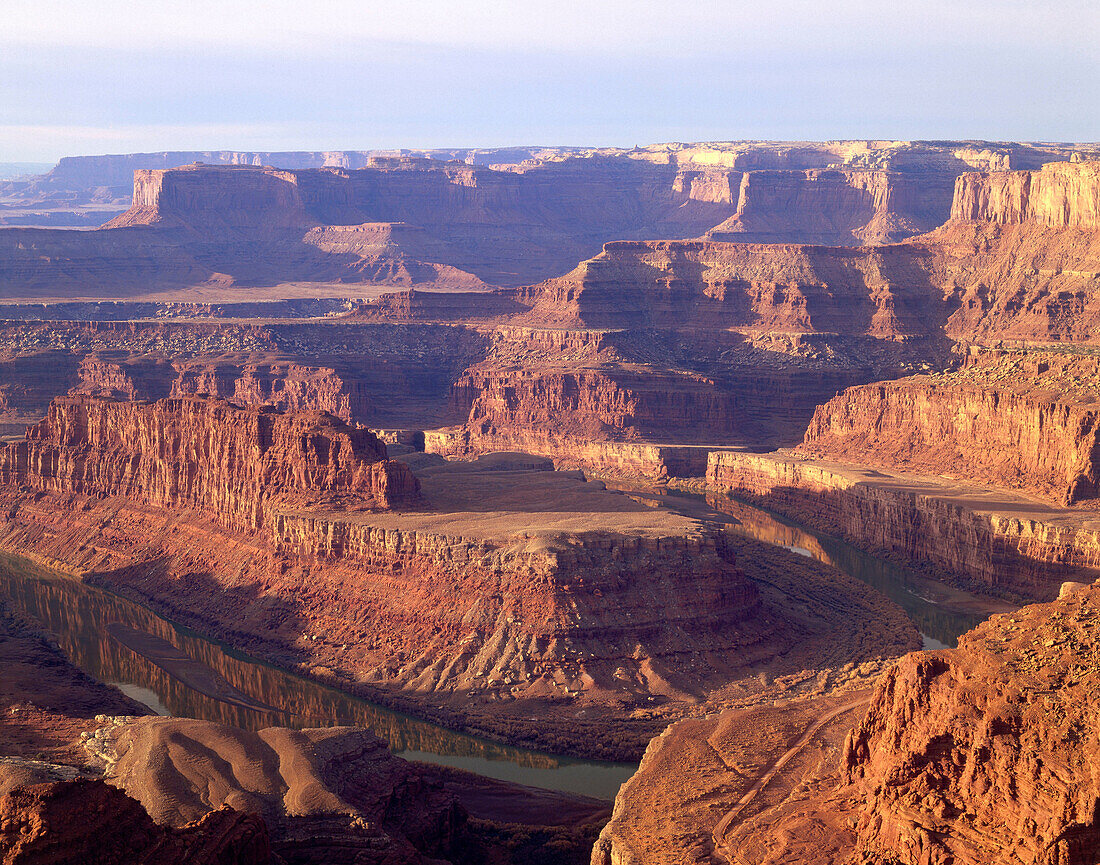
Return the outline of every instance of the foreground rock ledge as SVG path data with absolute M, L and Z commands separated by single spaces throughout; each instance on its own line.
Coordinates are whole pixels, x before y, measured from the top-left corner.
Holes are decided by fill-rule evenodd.
M 872 863 L 879 865 L 983 865 L 993 862 L 1026 865 L 1085 865 L 1100 856 L 1099 791 L 1094 765 L 1100 746 L 1095 720 L 1100 708 L 1100 587 L 1070 585 L 1059 600 L 993 617 L 961 638 L 958 649 L 908 654 L 885 672 L 872 693 L 847 692 L 724 714 L 714 720 L 677 722 L 652 744 L 638 774 L 621 791 L 613 817 L 594 853 L 592 862 L 657 865 L 691 859 L 748 863 Z

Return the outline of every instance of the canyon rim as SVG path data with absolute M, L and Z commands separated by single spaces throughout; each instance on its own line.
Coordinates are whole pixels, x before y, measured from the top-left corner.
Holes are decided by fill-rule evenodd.
M 1100 163 L 1098 10 L 1067 0 L 1007 13 L 989 0 L 888 8 L 853 0 L 808 10 L 802 2 L 659 5 L 649 0 L 573 5 L 307 0 L 241 4 L 13 3 L 0 12 L 0 617 L 0 865 L 1100 865 Z

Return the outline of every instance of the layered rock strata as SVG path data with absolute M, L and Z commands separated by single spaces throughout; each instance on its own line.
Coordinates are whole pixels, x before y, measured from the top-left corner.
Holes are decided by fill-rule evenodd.
M 801 567 L 797 589 L 788 573 L 754 577 L 769 555 L 756 549 L 739 565 L 733 543 L 695 520 L 663 514 L 575 475 L 533 470 L 531 458 L 424 467 L 420 480 L 433 510 L 387 511 L 383 506 L 413 499 L 417 481 L 403 464 L 383 462 L 374 437 L 324 416 L 237 409 L 214 399 L 169 400 L 145 405 L 74 397 L 57 403 L 46 420 L 4 451 L 4 519 L 0 543 L 134 596 L 242 647 L 306 666 L 337 685 L 409 702 L 455 706 L 464 718 L 483 723 L 478 706 L 491 706 L 497 719 L 537 708 L 559 721 L 531 734 L 542 744 L 577 727 L 592 728 L 586 747 L 596 754 L 620 755 L 655 725 L 649 712 L 639 714 L 629 733 L 617 726 L 641 707 L 675 712 L 761 664 L 793 664 L 825 650 L 852 659 L 907 640 L 880 624 L 901 616 L 880 598 L 852 606 L 857 592 Z M 847 632 L 838 638 L 835 622 L 821 611 L 843 608 Z M 592 721 L 579 725 L 569 707 L 578 701 L 590 708 Z M 806 620 L 793 615 L 792 593 L 805 597 Z M 516 736 L 515 727 L 499 719 L 489 730 Z
M 239 409 L 221 401 L 199 398 L 167 400 L 152 404 L 75 397 L 55 400 L 45 420 L 28 429 L 25 442 L 9 444 L 0 451 L 0 481 L 10 486 L 24 486 L 45 492 L 130 497 L 158 507 L 195 507 L 216 515 L 229 527 L 258 528 L 270 522 L 273 503 L 303 497 L 348 497 L 356 506 L 386 508 L 399 504 L 416 504 L 419 498 L 418 483 L 404 464 L 386 460 L 385 446 L 369 431 L 352 428 L 325 414 L 284 414 L 272 409 Z
M 990 590 L 1024 598 L 1050 598 L 1064 580 L 1093 579 L 1100 571 L 1100 534 L 1092 516 L 1003 491 L 932 477 L 886 473 L 857 465 L 811 460 L 788 453 L 761 455 L 732 452 L 713 452 L 708 465 L 707 482 L 712 488 L 758 503 L 866 549 Z
M 943 172 L 900 173 L 891 171 L 860 169 L 812 169 L 801 172 L 772 170 L 746 172 L 741 178 L 736 215 L 706 232 L 709 239 L 751 243 L 773 243 L 796 242 L 838 246 L 846 246 L 895 241 L 934 229 L 946 220 L 955 178 Z
M 0 327 L 0 366 L 7 378 L 0 386 L 0 424 L 13 433 L 44 416 L 52 396 L 77 393 L 149 400 L 209 394 L 243 405 L 271 405 L 284 410 L 322 410 L 356 424 L 380 428 L 429 429 L 458 426 L 445 452 L 459 455 L 514 449 L 545 453 L 566 466 L 611 467 L 618 459 L 609 453 L 631 446 L 740 444 L 759 448 L 797 443 L 816 406 L 846 386 L 923 368 L 929 345 L 822 334 L 762 334 L 754 336 L 700 329 L 571 330 L 469 323 L 331 321 L 299 323 L 175 322 L 12 323 Z M 602 442 L 620 442 L 624 448 L 609 448 Z M 561 410 L 547 411 L 544 400 Z
M 274 286 L 299 282 L 385 282 L 390 284 L 521 285 L 561 273 L 611 240 L 702 236 L 772 242 L 853 245 L 902 239 L 935 227 L 947 218 L 953 180 L 962 171 L 1006 167 L 1014 160 L 1027 169 L 1069 155 L 1073 149 L 906 144 L 894 142 L 844 142 L 825 145 L 720 145 L 625 151 L 543 152 L 519 163 L 487 164 L 412 154 L 282 154 L 288 164 L 255 164 L 255 154 L 217 154 L 213 163 L 164 168 L 162 159 L 136 159 L 156 167 L 137 167 L 131 209 L 106 223 L 111 230 L 86 232 L 15 229 L 1 238 L 0 273 L 21 297 L 76 296 L 97 283 L 128 294 L 214 285 Z M 49 184 L 30 183 L 12 191 L 16 198 L 50 197 Z
M 1028 351 L 982 351 L 974 348 L 960 370 L 849 388 L 817 410 L 798 451 L 808 456 L 884 467 L 893 470 L 929 473 L 1009 489 L 1019 489 L 1063 505 L 1093 504 L 1098 497 L 1100 445 L 1097 436 L 1100 383 L 1097 358 L 1068 353 Z
M 727 711 L 707 721 L 680 721 L 653 742 L 637 775 L 621 790 L 614 816 L 593 853 L 593 863 L 678 863 L 686 858 L 737 863 L 867 863 L 933 865 L 1014 862 L 1035 865 L 1094 862 L 1100 846 L 1092 756 L 1097 746 L 1092 720 L 1096 706 L 1098 588 L 1068 586 L 1057 601 L 995 616 L 961 638 L 957 649 L 909 654 L 887 669 L 872 692 L 844 691 L 805 700 L 780 700 L 766 707 Z

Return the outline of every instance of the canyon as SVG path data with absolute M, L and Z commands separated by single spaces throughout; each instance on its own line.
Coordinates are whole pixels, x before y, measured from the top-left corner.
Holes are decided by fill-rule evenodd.
M 400 706 L 427 703 L 425 710 L 499 736 L 536 708 L 544 720 L 532 743 L 564 742 L 598 756 L 626 757 L 643 744 L 662 715 L 683 712 L 729 681 L 751 678 L 759 666 L 791 671 L 824 656 L 843 662 L 912 645 L 913 633 L 888 603 L 794 558 L 781 568 L 782 554 L 726 537 L 700 521 L 664 514 L 575 473 L 550 471 L 547 462 L 503 456 L 450 464 L 413 453 L 409 463 L 387 459 L 386 446 L 370 433 L 319 413 L 283 413 L 269 407 L 241 409 L 209 396 L 144 403 L 83 396 L 55 400 L 46 417 L 0 455 L 6 514 L 0 545 L 169 611 L 179 619 L 258 651 Z M 843 634 L 829 618 L 838 610 L 847 611 Z
M 281 294 L 373 284 L 479 288 L 488 285 L 520 286 L 563 273 L 609 241 L 658 237 L 845 245 L 888 243 L 931 230 L 948 218 L 955 179 L 967 170 L 1014 167 L 1030 168 L 1096 152 L 1090 149 L 982 142 L 930 143 L 853 141 L 826 144 L 744 143 L 653 146 L 639 149 L 521 148 L 497 152 L 437 151 L 296 153 L 184 152 L 64 160 L 42 179 L 7 182 L 0 190 L 0 218 L 14 228 L 0 233 L 0 274 L 12 297 L 42 299 L 158 296 L 193 299 L 236 287 Z M 94 223 L 100 218 L 100 230 L 78 231 L 28 226 Z
M 521 835 L 552 860 L 620 865 L 667 862 L 1088 863 L 1096 858 L 1091 774 L 1096 580 L 1100 573 L 1097 305 L 1100 270 L 1100 151 L 1091 145 L 1014 145 L 983 142 L 727 143 L 638 147 L 270 154 L 154 154 L 65 162 L 45 178 L 7 182 L 0 205 L 115 214 L 95 231 L 0 228 L 0 548 L 88 586 L 107 590 L 316 684 L 497 743 L 598 760 L 643 760 L 613 810 L 572 794 L 529 791 L 405 761 L 361 728 L 242 725 L 243 712 L 277 710 L 260 695 L 194 667 L 171 634 L 109 623 L 108 638 L 221 706 L 217 718 L 159 718 L 105 685 L 74 718 L 41 702 L 0 719 L 20 753 L 0 819 L 45 821 L 80 785 L 165 848 L 205 834 L 292 862 L 341 849 L 374 861 L 520 862 Z M 807 539 L 813 531 L 867 553 L 983 611 L 1002 610 L 962 637 L 933 638 L 880 590 L 847 574 Z M 752 539 L 748 503 L 796 522 L 768 543 Z M 532 830 L 539 809 L 560 810 L 561 820 Z
M 1093 744 L 1089 719 L 1095 710 L 1096 587 L 1069 586 L 1058 600 L 995 616 L 960 639 L 958 648 L 907 655 L 886 671 L 871 690 L 856 681 L 830 695 L 775 702 L 771 707 L 726 712 L 707 720 L 680 721 L 651 743 L 638 774 L 622 789 L 613 816 L 594 851 L 592 863 L 678 863 L 686 853 L 704 861 L 775 863 L 823 862 L 926 863 L 1007 861 L 1029 863 L 1094 862 L 1097 843 L 1091 771 L 1087 765 Z

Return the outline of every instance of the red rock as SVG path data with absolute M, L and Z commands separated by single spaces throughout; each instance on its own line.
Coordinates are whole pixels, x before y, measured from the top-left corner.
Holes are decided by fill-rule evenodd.
M 1001 488 L 1023 490 L 1060 504 L 1094 503 L 1100 496 L 1100 445 L 1097 440 L 1100 423 L 1100 369 L 1095 358 L 1053 353 L 973 351 L 958 372 L 910 378 L 849 388 L 818 409 L 798 450 L 805 455 L 921 473 L 933 473 Z
M 1064 580 L 1094 579 L 1100 571 L 1100 536 L 1092 525 L 1093 513 L 1055 507 L 1014 493 L 941 478 L 880 471 L 866 465 L 806 459 L 786 452 L 759 455 L 726 451 L 711 453 L 706 477 L 710 487 L 785 514 L 798 521 L 915 568 L 998 593 L 1035 600 L 1052 598 Z
M 21 787 L 0 798 L 0 861 L 5 865 L 56 865 L 79 862 L 91 865 L 266 865 L 272 861 L 267 829 L 261 817 L 224 808 L 174 830 L 157 826 L 138 802 L 117 789 L 100 781 L 79 780 Z
M 841 759 L 842 771 L 864 799 L 856 828 L 865 860 L 910 863 L 955 862 L 964 865 L 1010 860 L 1025 863 L 1081 863 L 1094 861 L 1100 849 L 1096 804 L 1100 796 L 1091 766 L 1098 746 L 1091 718 L 1095 710 L 1097 666 L 1097 588 L 1089 588 L 1047 605 L 1024 608 L 1018 614 L 997 616 L 963 637 L 957 650 L 909 655 L 881 679 L 864 720 L 852 730 Z
M 892 242 L 931 230 L 942 224 L 949 209 L 954 179 L 949 173 L 930 171 L 911 173 L 862 169 L 812 170 L 802 172 L 770 170 L 746 172 L 742 177 L 736 215 L 706 232 L 709 239 L 753 243 L 797 242 L 839 246 Z
M 25 484 L 39 489 L 97 495 L 128 495 L 158 506 L 196 506 L 217 514 L 230 526 L 260 527 L 269 521 L 272 501 L 320 493 L 351 495 L 364 505 L 385 508 L 418 501 L 418 483 L 404 464 L 386 460 L 385 446 L 368 430 L 355 429 L 325 413 L 287 415 L 272 409 L 241 409 L 216 399 L 182 398 L 150 404 L 75 397 L 55 400 L 46 419 L 27 431 L 26 441 L 0 448 L 0 478 L 10 484 Z

